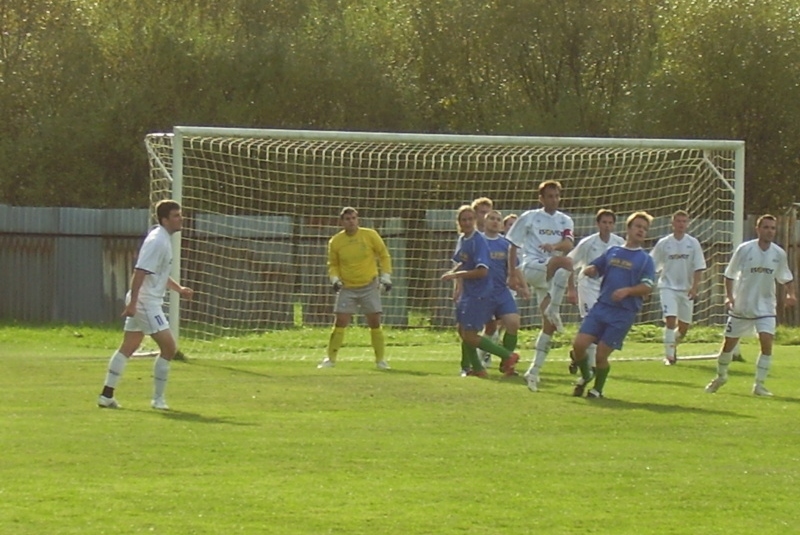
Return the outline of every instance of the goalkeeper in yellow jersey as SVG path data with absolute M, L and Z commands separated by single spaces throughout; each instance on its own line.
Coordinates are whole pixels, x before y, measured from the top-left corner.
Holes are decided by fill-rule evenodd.
M 327 355 L 317 368 L 334 368 L 339 350 L 343 344 L 345 330 L 356 312 L 363 313 L 369 328 L 377 369 L 386 370 L 390 368 L 384 357 L 385 342 L 380 320 L 382 311 L 381 298 L 381 291 L 387 292 L 391 290 L 391 260 L 387 247 L 376 230 L 359 227 L 358 212 L 354 207 L 345 207 L 340 211 L 339 218 L 343 230 L 334 235 L 328 242 L 328 261 L 327 265 L 332 289 L 337 294 L 334 307 L 335 321 L 330 337 L 327 349 Z

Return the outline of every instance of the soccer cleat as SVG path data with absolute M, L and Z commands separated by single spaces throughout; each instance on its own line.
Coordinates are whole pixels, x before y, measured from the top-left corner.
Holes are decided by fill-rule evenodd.
M 512 353 L 506 360 L 501 363 L 501 370 L 505 376 L 513 376 L 515 373 L 515 366 L 521 357 L 516 353 Z
M 460 372 L 460 376 L 462 377 L 466 377 L 470 375 L 471 369 L 469 368 L 462 368 Z
M 491 357 L 492 357 L 491 353 L 481 349 L 477 350 L 479 358 L 483 364 L 485 368 L 487 368 L 491 366 Z
M 705 392 L 710 394 L 716 392 L 727 382 L 727 378 L 722 377 L 717 375 L 705 388 Z
M 159 397 L 154 399 L 151 401 L 151 406 L 153 409 L 160 410 L 169 410 L 169 408 L 164 398 L 163 397 Z
M 664 358 L 663 363 L 664 365 L 668 366 L 672 366 L 676 364 L 677 364 L 677 359 Z
M 583 397 L 585 389 L 591 379 L 585 380 L 581 377 L 575 382 L 573 390 L 573 397 Z
M 757 383 L 753 385 L 752 393 L 757 396 L 771 397 L 775 395 L 761 384 Z
M 587 398 L 594 399 L 602 398 L 604 397 L 602 393 L 597 390 L 593 388 L 591 389 L 590 389 L 586 395 Z
M 574 358 L 574 351 L 570 350 L 569 354 L 570 358 L 570 363 L 568 367 L 568 370 L 571 375 L 576 375 L 578 370 L 578 365 Z
M 121 405 L 117 402 L 115 398 L 111 397 L 111 398 L 101 395 L 98 398 L 97 404 L 100 408 L 121 409 Z
M 327 368 L 332 368 L 335 366 L 335 362 L 330 360 L 328 357 L 325 357 L 317 366 L 318 369 Z
M 379 370 L 389 370 L 391 369 L 389 365 L 385 360 L 381 360 L 376 362 L 376 368 Z
M 483 378 L 488 378 L 488 374 L 486 370 L 477 370 L 479 371 L 470 370 L 467 374 L 467 376 Z
M 738 362 L 742 362 L 742 363 L 746 362 L 741 353 L 737 353 L 732 355 L 732 361 Z
M 540 379 L 538 373 L 534 372 L 528 372 L 524 374 L 528 389 L 532 392 L 538 392 L 538 386 Z
M 544 314 L 548 321 L 556 328 L 557 332 L 564 332 L 564 327 L 559 312 L 552 310 L 548 304 L 548 307 L 544 310 Z

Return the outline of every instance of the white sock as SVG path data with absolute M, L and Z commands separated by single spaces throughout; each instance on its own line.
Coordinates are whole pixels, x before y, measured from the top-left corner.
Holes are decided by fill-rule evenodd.
M 560 306 L 567 288 L 570 272 L 570 271 L 559 267 L 554 274 L 550 282 L 549 293 L 551 300 L 548 307 L 552 312 L 557 313 L 560 311 Z
M 533 362 L 529 368 L 528 373 L 539 373 L 547 357 L 550 347 L 551 336 L 542 331 L 537 338 L 535 345 L 535 353 Z
M 153 377 L 154 375 L 154 399 L 163 398 L 170 368 L 170 361 L 159 356 L 155 358 Z
M 663 338 L 664 342 L 665 357 L 670 360 L 674 359 L 675 355 L 676 337 L 676 331 L 665 326 Z
M 586 349 L 586 354 L 590 369 L 596 367 L 596 355 L 597 345 L 593 343 Z
M 719 376 L 723 378 L 727 378 L 728 372 L 728 368 L 732 360 L 732 352 L 721 352 L 718 357 L 717 372 Z
M 124 371 L 128 358 L 117 350 L 112 356 L 109 361 L 107 373 L 104 386 L 115 388 Z
M 756 368 L 755 383 L 763 384 L 767 377 L 769 370 L 771 366 L 771 355 L 760 354 L 757 360 Z

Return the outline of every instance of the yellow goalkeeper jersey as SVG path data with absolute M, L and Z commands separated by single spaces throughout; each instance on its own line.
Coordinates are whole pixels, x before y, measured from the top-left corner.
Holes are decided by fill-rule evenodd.
M 328 242 L 328 271 L 330 277 L 338 277 L 343 283 L 345 287 L 361 287 L 368 284 L 379 275 L 378 267 L 381 273 L 391 274 L 392 270 L 390 256 L 387 248 L 381 237 L 375 230 L 367 228 L 359 228 L 353 235 L 349 235 L 343 230 L 334 235 Z

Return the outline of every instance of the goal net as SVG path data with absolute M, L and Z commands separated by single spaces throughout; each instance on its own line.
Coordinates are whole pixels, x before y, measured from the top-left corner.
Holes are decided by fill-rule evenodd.
M 656 239 L 671 232 L 671 213 L 683 208 L 693 217 L 689 232 L 701 241 L 708 261 L 695 311 L 698 324 L 721 324 L 725 320 L 723 271 L 733 248 L 742 238 L 744 142 L 704 141 L 432 135 L 176 127 L 172 133 L 147 135 L 146 142 L 151 168 L 151 201 L 171 196 L 182 204 L 187 217 L 182 234 L 175 239 L 180 251 L 173 267 L 175 275 L 196 290 L 192 302 L 170 301 L 170 322 L 183 338 L 204 340 L 294 327 L 331 325 L 333 300 L 326 269 L 326 241 L 339 230 L 338 213 L 344 205 L 358 209 L 362 226 L 376 228 L 386 242 L 394 263 L 393 291 L 384 298 L 384 323 L 392 326 L 448 328 L 454 325 L 451 287 L 439 280 L 448 267 L 457 236 L 455 213 L 459 206 L 486 195 L 504 215 L 538 207 L 537 185 L 545 180 L 558 180 L 563 186 L 561 209 L 574 218 L 577 239 L 596 231 L 594 216 L 599 207 L 613 209 L 619 216 L 617 232 L 624 235 L 624 218 L 633 211 L 646 210 L 656 217 L 649 233 L 651 247 Z M 660 322 L 658 296 L 654 293 L 638 321 Z M 521 302 L 524 328 L 541 323 L 533 302 Z M 578 322 L 577 309 L 563 306 L 563 320 Z

